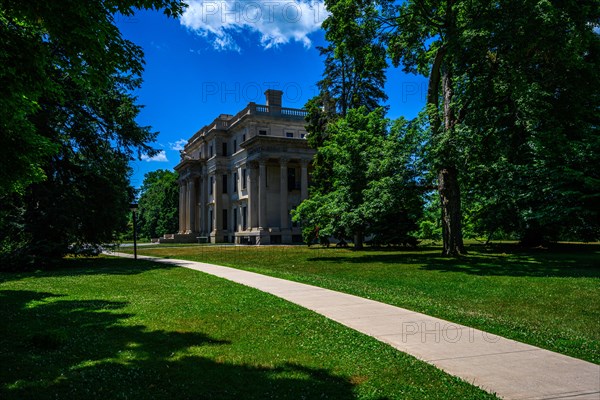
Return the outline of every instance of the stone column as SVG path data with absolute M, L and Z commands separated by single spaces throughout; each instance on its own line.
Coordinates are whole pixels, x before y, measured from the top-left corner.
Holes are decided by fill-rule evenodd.
M 257 168 L 255 162 L 251 162 L 247 164 L 247 174 L 248 178 L 247 187 L 248 196 L 247 205 L 247 221 L 249 230 L 252 230 L 258 227 L 258 204 L 257 179 Z
M 195 215 L 195 232 L 200 233 L 201 231 L 201 221 L 202 221 L 200 204 L 201 192 L 201 177 L 197 177 L 195 180 L 195 189 L 196 187 L 194 199 Z
M 210 228 L 209 215 L 209 192 L 210 180 L 207 172 L 205 167 L 203 167 L 203 175 L 202 173 L 203 181 L 203 186 L 202 184 L 203 192 L 203 207 L 202 211 L 203 225 L 203 231 L 206 236 L 210 235 L 209 226 Z
M 188 220 L 187 227 L 187 233 L 192 233 L 196 231 L 195 222 L 195 211 L 197 206 L 196 203 L 196 194 L 194 178 L 190 177 L 187 184 L 188 189 L 187 192 L 187 208 L 188 212 L 187 219 Z
M 186 216 L 185 209 L 186 208 L 185 201 L 186 189 L 185 182 L 180 180 L 179 208 L 179 234 L 183 234 L 184 233 L 186 228 L 185 225 L 185 214 Z
M 266 197 L 266 176 L 267 172 L 266 167 L 266 160 L 259 160 L 259 187 L 258 191 L 259 197 L 259 212 L 258 225 L 260 230 L 267 228 L 268 226 L 266 219 L 267 204 Z
M 282 158 L 280 161 L 280 226 L 281 230 L 286 230 L 289 228 L 288 219 L 288 174 L 287 176 L 288 159 Z
M 199 186 L 198 190 L 199 192 L 199 219 L 198 230 L 202 235 L 206 232 L 205 203 L 206 205 L 205 198 L 205 178 L 203 174 L 201 174 L 198 182 Z
M 219 217 L 221 205 L 220 197 L 221 191 L 219 191 L 219 188 L 222 187 L 222 183 L 218 178 L 218 174 L 216 171 L 213 175 L 213 232 L 218 231 L 221 227 L 219 223 L 220 218 Z
M 302 201 L 308 198 L 308 165 L 309 161 L 305 160 L 301 160 L 301 201 Z

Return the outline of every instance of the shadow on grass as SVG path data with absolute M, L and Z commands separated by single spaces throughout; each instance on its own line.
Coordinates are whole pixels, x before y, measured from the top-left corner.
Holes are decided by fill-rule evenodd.
M 469 255 L 456 258 L 445 258 L 431 251 L 439 251 L 439 247 L 420 247 L 413 251 L 400 250 L 392 248 L 384 249 L 370 249 L 362 252 L 352 251 L 353 255 L 339 255 L 310 257 L 307 261 L 339 263 L 366 264 L 371 263 L 394 264 L 409 264 L 420 265 L 420 269 L 445 272 L 456 272 L 482 276 L 546 277 L 561 277 L 600 278 L 600 246 L 593 244 L 569 244 L 555 246 L 550 249 L 526 249 L 513 245 L 499 245 L 495 246 L 473 245 L 468 247 Z
M 307 368 L 299 365 L 287 364 L 271 368 L 248 365 L 237 365 L 191 354 L 189 348 L 230 346 L 230 342 L 196 332 L 149 331 L 143 326 L 129 326 L 124 321 L 133 315 L 119 312 L 128 304 L 124 302 L 97 300 L 66 300 L 48 292 L 0 290 L 0 366 L 0 399 L 91 398 L 165 399 L 206 398 L 222 399 L 309 398 L 353 399 L 352 384 L 346 380 L 332 375 L 325 370 Z

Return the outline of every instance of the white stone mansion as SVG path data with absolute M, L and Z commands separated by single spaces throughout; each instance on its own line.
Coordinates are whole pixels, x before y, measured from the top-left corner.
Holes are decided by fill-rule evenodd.
M 223 114 L 193 135 L 181 153 L 181 161 L 175 168 L 180 177 L 179 226 L 178 234 L 165 237 L 172 241 L 187 242 L 206 240 L 213 243 L 224 242 L 259 244 L 290 243 L 301 240 L 301 229 L 292 223 L 290 213 L 308 194 L 309 171 L 314 152 L 307 144 L 304 118 L 307 113 L 302 109 L 282 108 L 282 92 L 277 90 L 266 90 L 266 105 L 250 104 L 234 116 Z

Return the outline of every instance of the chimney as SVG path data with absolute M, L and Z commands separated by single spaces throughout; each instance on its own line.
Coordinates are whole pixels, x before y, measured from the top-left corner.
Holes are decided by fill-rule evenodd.
M 279 90 L 269 89 L 265 91 L 266 100 L 266 104 L 269 108 L 270 113 L 275 114 L 280 114 L 282 105 L 282 96 L 283 92 Z

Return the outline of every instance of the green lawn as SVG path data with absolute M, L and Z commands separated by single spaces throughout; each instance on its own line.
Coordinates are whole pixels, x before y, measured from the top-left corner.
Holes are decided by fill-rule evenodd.
M 103 257 L 95 259 L 65 260 L 64 268 L 48 272 L 0 273 L 0 399 L 262 399 L 312 399 L 323 398 L 346 399 L 420 399 L 476 399 L 493 397 L 476 388 L 375 340 L 351 330 L 316 314 L 270 295 L 195 271 L 147 262 Z
M 470 255 L 456 259 L 440 258 L 440 248 L 424 247 L 414 251 L 368 250 L 362 252 L 344 249 L 292 246 L 250 247 L 198 246 L 154 248 L 143 248 L 138 251 L 145 254 L 202 261 L 231 266 L 341 291 L 399 306 L 484 330 L 596 363 L 600 362 L 600 245 L 564 245 L 552 250 L 537 250 L 521 251 L 515 246 L 505 244 L 490 248 L 474 245 L 469 246 Z

